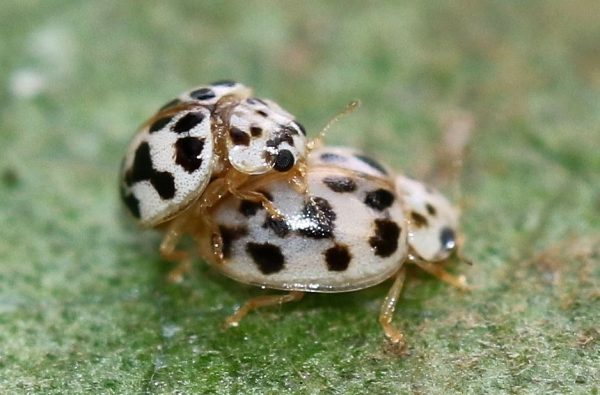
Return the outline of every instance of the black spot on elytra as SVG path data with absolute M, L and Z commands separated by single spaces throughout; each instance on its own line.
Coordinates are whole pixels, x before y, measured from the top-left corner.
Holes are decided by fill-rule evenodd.
M 176 190 L 175 188 L 174 179 L 173 175 L 169 172 L 154 172 L 151 177 L 150 181 L 152 185 L 157 191 L 161 198 L 166 199 L 172 199 L 175 195 Z
M 332 191 L 340 193 L 351 192 L 355 191 L 357 189 L 357 185 L 353 179 L 349 177 L 337 176 L 331 176 L 323 179 L 323 183 L 329 187 Z
M 200 100 L 208 100 L 216 97 L 215 93 L 210 89 L 208 88 L 201 88 L 199 89 L 194 91 L 190 93 L 190 95 L 193 99 Z
M 176 190 L 173 175 L 169 172 L 159 172 L 154 170 L 150 154 L 150 146 L 145 142 L 138 146 L 135 153 L 134 162 L 132 167 L 125 175 L 125 182 L 129 187 L 135 182 L 149 180 L 151 184 L 155 189 L 162 199 L 170 199 L 174 197 Z M 139 204 L 133 195 L 131 195 L 123 198 L 125 202 L 132 212 L 139 217 Z
M 154 171 L 150 153 L 149 143 L 145 142 L 140 144 L 136 150 L 134 160 L 132 167 L 126 176 L 126 182 L 129 186 L 134 182 L 149 180 L 151 176 Z
M 250 136 L 245 132 L 236 127 L 232 127 L 229 131 L 229 135 L 234 145 L 240 145 L 249 146 L 250 142 Z
M 266 143 L 265 143 L 267 147 L 276 148 L 281 144 L 286 141 L 291 147 L 294 147 L 294 142 L 293 138 L 289 133 L 284 130 L 283 132 L 276 137 L 273 138 L 266 141 Z
M 346 160 L 347 159 L 343 156 L 333 153 L 329 152 L 325 152 L 320 155 L 320 159 L 324 161 L 329 163 L 334 162 L 341 162 Z
M 430 215 L 435 216 L 436 214 L 436 210 L 434 206 L 429 203 L 426 204 L 426 209 Z
M 292 121 L 294 122 L 292 123 L 296 125 L 296 126 L 301 132 L 305 137 L 306 135 L 306 131 L 304 127 L 301 123 L 296 120 Z
M 164 117 L 159 119 L 151 124 L 149 128 L 149 133 L 153 133 L 157 131 L 161 130 L 171 121 L 172 117 L 168 116 L 169 117 Z
M 265 118 L 269 116 L 268 115 L 265 111 L 261 110 L 257 110 L 256 113 L 257 114 Z
M 213 82 L 209 85 L 214 86 L 220 86 L 231 87 L 235 85 L 236 83 L 235 81 L 231 80 L 220 80 Z
M 262 128 L 261 128 L 257 126 L 252 126 L 250 129 L 251 136 L 254 137 L 259 137 L 261 136 L 263 131 Z
M 440 235 L 440 241 L 444 250 L 449 251 L 455 248 L 456 246 L 456 238 L 454 230 L 448 227 L 445 227 L 441 230 Z
M 134 216 L 139 219 L 141 215 L 140 213 L 139 200 L 132 194 L 126 194 L 122 192 L 122 199 L 125 204 L 133 216 Z
M 181 103 L 181 99 L 180 101 L 178 98 L 176 98 L 172 100 L 163 105 L 159 110 L 159 112 L 175 106 Z
M 259 210 L 263 208 L 262 203 L 248 200 L 242 200 L 240 203 L 239 208 L 239 212 L 245 216 L 248 217 L 254 216 L 258 211 Z
M 189 173 L 196 171 L 202 164 L 202 160 L 200 156 L 203 150 L 205 141 L 203 138 L 191 137 L 185 137 L 178 139 L 175 143 L 175 160 L 177 164 L 181 166 Z
M 334 222 L 337 217 L 330 204 L 326 199 L 319 197 L 311 197 L 302 209 L 302 226 L 297 229 L 298 233 L 306 237 L 316 239 L 333 238 Z
M 352 257 L 347 246 L 342 244 L 336 244 L 324 252 L 325 258 L 327 265 L 329 271 L 346 271 L 352 258 Z
M 178 120 L 172 128 L 172 131 L 179 134 L 187 132 L 194 128 L 204 120 L 204 115 L 200 112 L 192 112 L 188 113 Z
M 248 230 L 245 226 L 233 227 L 229 227 L 222 225 L 218 227 L 219 229 L 222 241 L 222 252 L 225 259 L 230 258 L 231 254 L 232 243 L 236 240 L 248 234 Z
M 428 225 L 428 221 L 426 217 L 414 211 L 410 213 L 412 221 L 413 222 L 415 226 L 419 228 Z
M 398 249 L 398 239 L 402 229 L 394 222 L 386 219 L 378 219 L 374 221 L 375 229 L 373 236 L 369 237 L 369 244 L 374 250 L 375 255 L 386 258 L 390 256 Z
M 358 154 L 355 157 L 368 165 L 383 174 L 386 175 L 388 174 L 386 170 L 383 166 L 373 159 L 367 156 Z
M 256 97 L 252 97 L 252 98 L 245 99 L 248 104 L 255 105 L 258 103 L 259 103 L 267 107 L 268 107 L 268 104 L 264 101 L 261 99 Z
M 280 172 L 284 172 L 289 170 L 293 167 L 295 163 L 295 159 L 293 154 L 288 150 L 284 149 L 284 150 L 279 151 L 276 157 L 275 162 L 273 166 L 274 169 Z
M 282 270 L 284 266 L 284 257 L 279 247 L 269 243 L 262 243 L 264 244 L 248 242 L 246 246 L 246 250 L 250 255 L 262 273 L 266 275 L 276 273 Z
M 367 193 L 364 202 L 366 205 L 376 210 L 381 211 L 389 207 L 393 204 L 395 198 L 393 193 L 385 189 L 378 189 Z
M 267 214 L 265 221 L 262 226 L 264 228 L 268 228 L 272 230 L 277 236 L 281 238 L 285 238 L 289 233 L 290 229 L 288 224 L 286 220 L 272 216 Z

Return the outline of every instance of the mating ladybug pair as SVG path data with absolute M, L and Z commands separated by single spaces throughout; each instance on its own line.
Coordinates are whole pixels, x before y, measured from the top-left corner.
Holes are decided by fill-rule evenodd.
M 403 344 L 403 335 L 391 322 L 405 275 L 405 262 L 413 263 L 443 280 L 463 289 L 467 288 L 464 277 L 456 278 L 445 272 L 439 263 L 447 260 L 457 247 L 458 212 L 442 195 L 421 183 L 401 175 L 396 175 L 373 159 L 354 149 L 319 147 L 319 141 L 308 141 L 303 127 L 292 115 L 270 100 L 255 98 L 247 86 L 231 81 L 223 81 L 188 91 L 161 108 L 136 134 L 123 161 L 120 179 L 122 200 L 142 226 L 158 228 L 165 233 L 160 249 L 164 258 L 180 263 L 171 276 L 180 277 L 190 264 L 190 253 L 176 249 L 181 238 L 187 235 L 195 240 L 201 257 L 227 276 L 243 283 L 287 291 L 284 295 L 263 296 L 251 299 L 226 320 L 226 326 L 237 326 L 242 318 L 252 309 L 301 299 L 305 292 L 348 292 L 374 286 L 391 277 L 395 280 L 382 306 L 379 319 L 387 337 L 394 343 Z

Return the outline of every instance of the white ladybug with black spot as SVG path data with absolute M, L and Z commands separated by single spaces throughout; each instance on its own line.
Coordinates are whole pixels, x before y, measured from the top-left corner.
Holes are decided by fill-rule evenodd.
M 261 192 L 277 206 L 284 216 L 280 218 L 272 216 L 259 204 L 246 200 L 229 198 L 218 204 L 213 216 L 223 234 L 225 263 L 217 266 L 220 271 L 240 282 L 282 290 L 325 292 L 337 292 L 350 291 L 374 285 L 388 278 L 397 272 L 408 253 L 406 220 L 401 203 L 396 197 L 392 180 L 384 177 L 364 177 L 360 173 L 332 166 L 308 166 L 306 194 L 299 193 L 284 180 L 252 183 L 248 187 Z
M 284 180 L 258 181 L 246 186 L 265 194 L 284 216 L 276 218 L 254 202 L 230 196 L 222 200 L 213 208 L 212 217 L 219 227 L 223 238 L 224 262 L 214 262 L 207 240 L 200 238 L 202 256 L 222 273 L 240 282 L 262 287 L 290 291 L 287 295 L 258 297 L 249 301 L 226 321 L 228 326 L 236 326 L 249 311 L 256 308 L 300 299 L 304 292 L 324 292 L 329 293 L 353 291 L 376 285 L 393 276 L 395 281 L 382 307 L 380 321 L 388 338 L 395 343 L 402 343 L 402 333 L 391 324 L 393 312 L 404 278 L 403 264 L 410 255 L 415 263 L 445 259 L 455 246 L 451 241 L 457 225 L 455 211 L 446 199 L 417 182 L 402 177 L 394 178 L 386 168 L 373 159 L 355 150 L 344 148 L 324 148 L 310 152 L 306 174 L 307 184 L 306 194 L 298 192 Z M 453 278 L 440 268 L 431 269 L 426 266 L 426 270 L 451 283 Z M 417 223 L 409 217 L 418 214 L 423 215 L 427 221 Z
M 132 141 L 122 164 L 120 182 L 121 196 L 130 212 L 144 226 L 157 226 L 172 219 L 200 198 L 214 178 L 223 180 L 215 184 L 201 203 L 204 207 L 211 207 L 226 191 L 233 192 L 251 177 L 275 172 L 293 174 L 293 168 L 299 170 L 305 161 L 306 151 L 306 133 L 301 124 L 290 114 L 273 102 L 252 97 L 252 91 L 244 85 L 231 81 L 220 81 L 207 86 L 194 88 L 168 103 L 141 128 Z M 253 200 L 265 200 L 259 196 L 252 194 Z

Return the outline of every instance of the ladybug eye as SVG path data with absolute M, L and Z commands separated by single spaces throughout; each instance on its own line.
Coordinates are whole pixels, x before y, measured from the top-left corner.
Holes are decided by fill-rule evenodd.
M 440 234 L 440 241 L 444 249 L 447 251 L 453 250 L 456 246 L 455 233 L 451 228 L 447 227 L 443 228 Z
M 279 152 L 276 157 L 274 165 L 274 169 L 280 172 L 284 172 L 289 170 L 293 167 L 295 162 L 294 156 L 290 150 L 284 149 Z

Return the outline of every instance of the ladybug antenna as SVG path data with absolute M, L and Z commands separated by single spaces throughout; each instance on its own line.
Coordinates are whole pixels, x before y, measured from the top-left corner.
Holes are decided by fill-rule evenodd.
M 463 250 L 463 246 L 465 241 L 465 237 L 463 233 L 459 233 L 457 240 L 455 251 L 455 256 L 457 260 L 461 263 L 468 264 L 466 265 L 473 266 L 473 261 L 464 255 Z
M 354 100 L 348 103 L 344 109 L 328 121 L 326 125 L 322 128 L 318 135 L 307 143 L 308 150 L 313 150 L 321 146 L 327 132 L 333 124 L 337 122 L 341 117 L 352 113 L 360 107 L 361 103 L 359 100 Z

